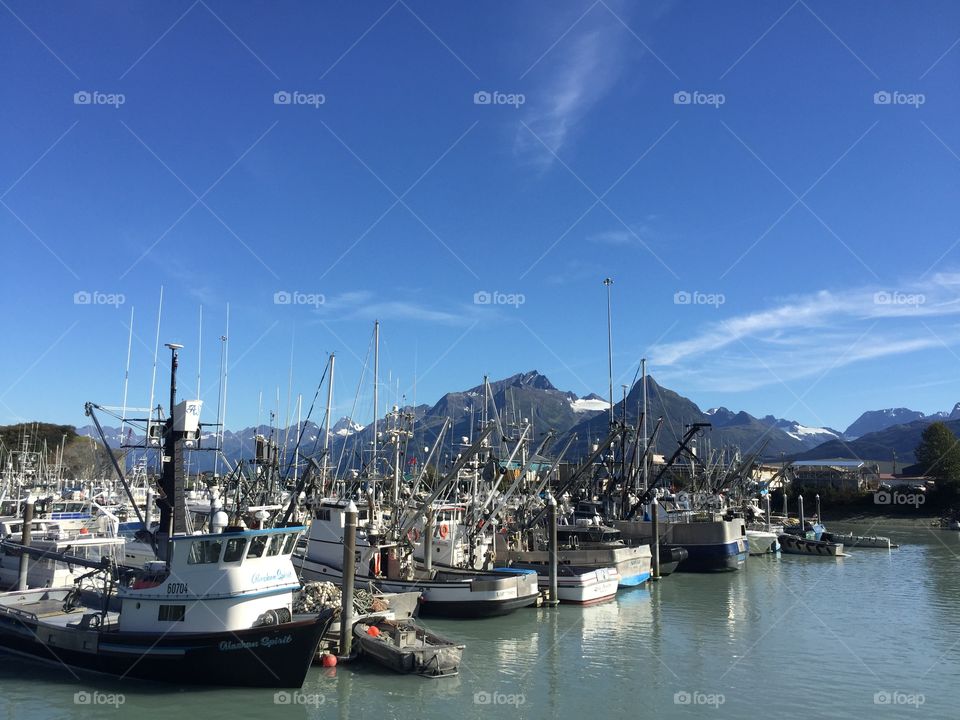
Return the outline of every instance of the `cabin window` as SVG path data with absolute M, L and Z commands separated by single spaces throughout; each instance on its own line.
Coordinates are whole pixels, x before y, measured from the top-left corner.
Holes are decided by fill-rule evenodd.
M 228 540 L 227 540 L 223 558 L 224 563 L 241 561 L 247 542 L 245 538 L 233 538 Z
M 159 608 L 158 621 L 184 621 L 185 617 L 185 605 L 160 605 Z
M 205 564 L 218 563 L 222 544 L 220 540 L 201 540 L 192 542 L 191 549 L 188 558 L 188 564 Z
M 331 511 L 328 509 L 318 509 L 316 512 L 316 519 L 329 522 L 331 519 Z
M 283 555 L 289 554 L 293 551 L 298 537 L 298 533 L 291 533 L 286 536 L 286 542 L 283 549 Z
M 269 538 L 265 535 L 252 537 L 247 555 L 248 558 L 258 558 L 262 556 L 266 547 L 267 542 Z
M 281 551 L 283 543 L 283 535 L 275 535 L 270 538 L 271 542 L 269 544 L 266 554 L 269 556 L 275 556 Z

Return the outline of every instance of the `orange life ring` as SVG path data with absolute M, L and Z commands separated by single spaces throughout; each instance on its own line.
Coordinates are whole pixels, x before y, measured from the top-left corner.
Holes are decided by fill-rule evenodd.
M 420 532 L 418 528 L 413 528 L 410 533 L 414 542 L 418 542 L 420 538 Z
M 448 525 L 444 523 L 439 526 L 439 534 L 442 539 L 446 539 L 449 533 Z

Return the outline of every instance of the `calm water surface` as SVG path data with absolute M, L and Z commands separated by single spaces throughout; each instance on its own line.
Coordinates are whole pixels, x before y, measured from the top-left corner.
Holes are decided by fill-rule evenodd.
M 440 680 L 395 675 L 365 664 L 312 670 L 301 693 L 280 695 L 260 690 L 179 690 L 160 685 L 84 678 L 79 682 L 66 673 L 4 655 L 0 661 L 0 710 L 8 718 L 252 718 L 256 717 L 337 718 L 599 718 L 603 717 L 712 718 L 772 716 L 817 718 L 960 717 L 960 533 L 886 528 L 882 531 L 904 546 L 892 552 L 851 548 L 847 558 L 750 558 L 744 571 L 719 575 L 674 575 L 646 588 L 621 592 L 615 600 L 595 607 L 527 610 L 502 619 L 474 621 L 425 621 L 431 629 L 467 644 L 460 677 Z M 122 694 L 123 706 L 77 704 L 92 694 Z

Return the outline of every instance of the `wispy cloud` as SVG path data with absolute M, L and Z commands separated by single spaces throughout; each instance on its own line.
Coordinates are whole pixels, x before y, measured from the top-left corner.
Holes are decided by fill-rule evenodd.
M 955 319 L 960 313 L 960 275 L 943 273 L 923 282 L 909 282 L 895 288 L 869 287 L 839 292 L 822 291 L 809 295 L 788 298 L 769 308 L 737 315 L 704 325 L 689 338 L 655 345 L 650 353 L 652 365 L 662 368 L 661 376 L 716 390 L 743 391 L 771 384 L 815 376 L 835 368 L 885 357 L 960 345 L 960 330 Z
M 530 129 L 519 126 L 515 141 L 515 152 L 520 156 L 546 166 L 556 159 L 544 148 L 543 143 L 557 154 L 570 141 L 578 126 L 590 112 L 608 93 L 615 84 L 623 65 L 621 61 L 628 35 L 623 26 L 598 5 L 584 15 L 570 32 L 538 62 L 536 70 L 531 76 L 538 89 L 528 92 L 523 121 Z

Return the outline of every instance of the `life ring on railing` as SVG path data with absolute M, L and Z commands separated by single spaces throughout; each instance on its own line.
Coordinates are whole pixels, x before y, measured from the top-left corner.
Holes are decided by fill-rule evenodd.
M 414 528 L 409 531 L 407 535 L 410 540 L 414 542 L 418 542 L 420 538 L 420 533 L 419 529 Z
M 444 523 L 439 526 L 439 534 L 442 539 L 446 539 L 449 533 L 449 529 L 446 523 Z

